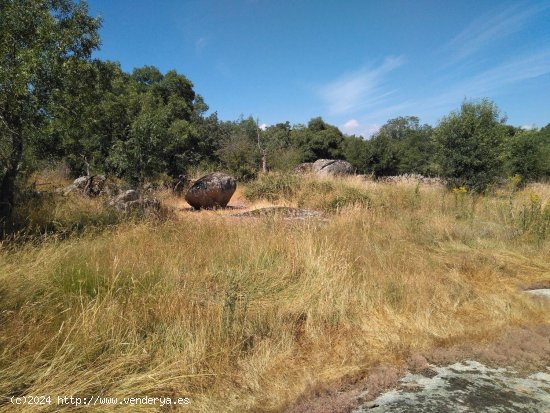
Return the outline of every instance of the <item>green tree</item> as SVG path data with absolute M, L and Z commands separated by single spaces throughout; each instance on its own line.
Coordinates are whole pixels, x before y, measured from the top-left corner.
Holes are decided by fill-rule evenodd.
M 413 116 L 390 118 L 368 142 L 369 150 L 368 169 L 378 176 L 414 173 L 425 175 L 434 175 L 437 171 L 435 159 L 435 146 L 432 136 L 433 130 L 428 124 L 421 125 L 418 118 Z
M 141 182 L 162 172 L 175 176 L 184 173 L 190 164 L 197 164 L 203 159 L 208 148 L 207 142 L 201 142 L 198 126 L 203 113 L 208 108 L 201 97 L 194 92 L 193 85 L 190 80 L 174 71 L 169 71 L 164 75 L 155 67 L 147 66 L 133 71 L 122 96 L 128 115 L 127 124 L 123 133 L 112 137 L 112 144 L 106 162 L 106 168 L 134 183 Z
M 78 61 L 88 59 L 99 43 L 98 31 L 100 20 L 88 16 L 88 9 L 85 1 L 75 4 L 68 0 L 0 0 L 0 133 L 3 158 L 0 170 L 0 218 L 10 217 L 14 205 L 17 177 L 23 166 L 24 154 L 43 125 L 49 118 L 48 107 L 56 90 L 63 87 L 63 79 L 68 69 L 77 65 Z
M 122 71 L 118 63 L 95 60 L 91 62 L 82 61 L 72 70 L 68 71 L 63 80 L 64 88 L 56 92 L 48 111 L 52 115 L 37 145 L 41 150 L 38 156 L 44 158 L 64 159 L 76 177 L 88 172 L 104 172 L 106 160 L 110 153 L 114 141 L 124 140 L 128 132 L 131 114 L 135 112 L 129 104 L 127 97 L 129 76 Z
M 399 168 L 401 149 L 400 143 L 398 142 L 389 135 L 384 133 L 379 133 L 369 140 L 369 158 L 367 162 L 368 168 L 376 177 L 397 175 L 399 172 Z
M 234 122 L 223 122 L 222 127 L 226 131 L 223 136 L 216 153 L 225 168 L 235 175 L 238 179 L 245 180 L 251 179 L 255 177 L 260 167 L 261 156 L 258 144 L 258 128 L 257 121 L 250 117 L 246 118 L 242 117 Z
M 542 179 L 550 176 L 550 128 L 537 130 L 520 131 L 509 138 L 507 155 L 508 173 L 511 175 L 520 175 L 524 182 L 532 181 Z
M 268 169 L 283 171 L 287 171 L 291 170 L 301 162 L 304 156 L 301 149 L 293 145 L 291 133 L 292 129 L 289 122 L 285 122 L 269 126 L 261 133 L 262 146 L 265 152 Z
M 335 159 L 343 157 L 342 148 L 344 139 L 343 135 L 337 127 L 328 124 L 319 117 L 310 119 L 307 127 L 299 125 L 294 127 L 291 133 L 292 144 L 301 150 L 304 156 L 303 161 L 309 162 L 319 159 Z
M 459 111 L 453 111 L 448 116 L 444 117 L 435 130 L 435 135 L 438 143 L 442 175 L 447 179 L 450 186 L 467 186 L 471 191 L 483 192 L 503 174 L 503 145 L 507 132 L 505 121 L 496 105 L 487 98 L 478 103 L 465 101 Z
M 361 137 L 353 136 L 345 136 L 342 146 L 342 150 L 345 160 L 351 163 L 355 170 L 361 173 L 368 173 L 372 172 L 369 168 L 369 162 L 371 158 L 371 148 L 368 141 Z

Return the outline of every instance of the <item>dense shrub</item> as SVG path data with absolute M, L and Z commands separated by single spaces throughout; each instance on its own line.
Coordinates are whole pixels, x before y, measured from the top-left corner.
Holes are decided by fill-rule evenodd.
M 504 122 L 496 105 L 488 100 L 484 100 L 479 103 L 469 102 L 463 102 L 460 111 L 452 112 L 441 121 L 435 131 L 439 147 L 440 162 L 442 175 L 446 178 L 450 187 L 465 187 L 474 192 L 483 192 L 490 186 L 498 181 L 503 172 L 503 162 L 502 151 L 507 132 Z

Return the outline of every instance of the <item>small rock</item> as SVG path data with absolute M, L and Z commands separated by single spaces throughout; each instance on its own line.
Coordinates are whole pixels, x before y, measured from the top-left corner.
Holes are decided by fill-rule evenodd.
M 542 297 L 550 299 L 550 288 L 541 288 L 543 289 L 538 289 L 526 290 L 525 292 L 534 296 Z
M 112 205 L 129 202 L 133 201 L 137 201 L 139 198 L 139 193 L 135 190 L 127 190 L 114 198 L 111 202 Z

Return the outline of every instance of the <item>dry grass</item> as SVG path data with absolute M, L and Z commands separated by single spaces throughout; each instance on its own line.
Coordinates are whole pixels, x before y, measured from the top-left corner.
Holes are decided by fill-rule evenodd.
M 511 326 L 550 322 L 547 304 L 521 294 L 517 286 L 550 279 L 550 234 L 541 233 L 539 226 L 544 226 L 550 189 L 542 186 L 524 189 L 512 198 L 505 194 L 474 199 L 467 194 L 453 195 L 438 187 L 367 182 L 357 179 L 318 181 L 309 177 L 298 193 L 276 203 L 297 206 L 301 200 L 308 206 L 323 205 L 318 187 L 328 186 L 339 194 L 357 191 L 368 194 L 369 204 L 350 202 L 328 209 L 329 222 L 289 222 L 275 218 L 240 220 L 223 216 L 228 212 L 181 212 L 176 219 L 163 222 L 124 223 L 99 233 L 85 234 L 64 241 L 48 240 L 38 245 L 3 246 L 0 250 L 0 395 L 23 395 L 188 396 L 192 403 L 181 410 L 208 412 L 237 411 L 277 411 L 312 385 L 361 371 L 380 362 L 400 364 L 412 353 L 468 340 L 487 341 Z M 522 227 L 521 217 L 536 207 L 540 203 L 540 212 L 527 227 Z M 31 406 L 28 411 L 59 410 L 59 406 Z M 127 406 L 125 411 L 156 410 L 145 406 Z M 183 202 L 165 195 L 166 201 L 182 208 Z M 22 411 L 21 406 L 3 405 L 5 411 Z M 247 202 L 240 191 L 236 197 L 237 204 Z M 335 194 L 329 190 L 322 196 L 329 199 Z

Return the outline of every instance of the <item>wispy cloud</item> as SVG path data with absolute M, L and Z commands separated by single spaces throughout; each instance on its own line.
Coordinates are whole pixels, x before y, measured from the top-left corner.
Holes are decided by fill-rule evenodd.
M 550 7 L 550 3 L 545 3 L 533 5 L 527 7 L 523 4 L 517 4 L 510 6 L 499 12 L 484 15 L 474 20 L 461 32 L 457 35 L 444 48 L 453 54 L 452 61 L 456 62 L 464 59 L 474 54 L 490 44 L 494 42 L 509 36 L 525 28 L 531 18 Z
M 324 86 L 319 89 L 319 94 L 328 106 L 329 113 L 333 115 L 349 114 L 381 102 L 385 98 L 394 92 L 392 91 L 383 91 L 381 86 L 386 75 L 390 72 L 403 64 L 403 57 L 387 57 L 379 67 L 363 68 L 354 72 L 346 74 Z
M 394 100 L 380 105 L 375 105 L 364 116 L 356 117 L 341 125 L 341 131 L 350 134 L 354 133 L 366 135 L 358 131 L 363 130 L 361 124 L 378 124 L 395 117 L 406 115 L 416 115 L 427 121 L 433 122 L 451 110 L 459 107 L 463 99 L 477 99 L 485 97 L 495 98 L 508 91 L 511 86 L 519 85 L 527 81 L 550 75 L 550 48 L 519 55 L 492 68 L 465 78 L 451 86 L 443 89 L 426 85 L 425 90 L 432 93 L 399 101 L 397 95 Z M 550 83 L 546 77 L 546 84 Z
M 197 52 L 201 52 L 207 45 L 209 42 L 208 38 L 204 37 L 201 37 L 197 39 L 195 43 L 195 47 Z
M 516 56 L 512 59 L 504 62 L 492 68 L 465 79 L 459 82 L 452 87 L 437 94 L 432 97 L 421 102 L 415 103 L 415 107 L 422 107 L 426 110 L 437 110 L 445 107 L 451 104 L 455 105 L 459 104 L 462 99 L 467 98 L 495 97 L 507 91 L 509 86 L 517 84 L 549 74 L 550 74 L 550 48 Z

